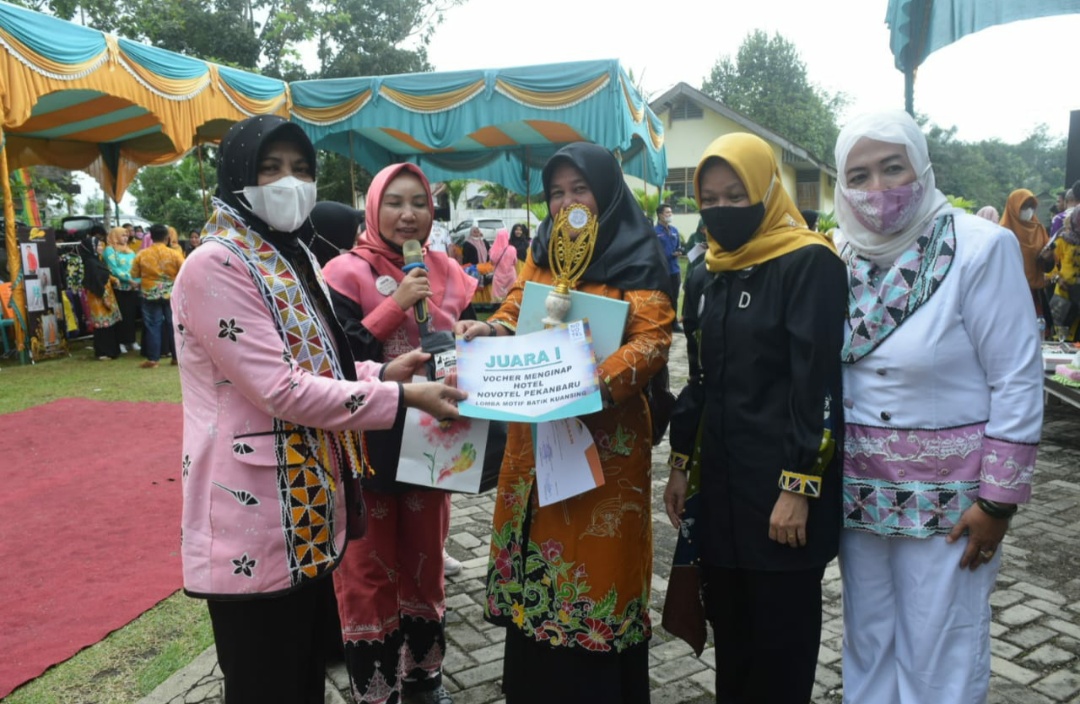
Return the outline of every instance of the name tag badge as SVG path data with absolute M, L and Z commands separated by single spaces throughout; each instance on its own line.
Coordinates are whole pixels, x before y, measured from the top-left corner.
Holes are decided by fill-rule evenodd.
M 378 292 L 384 296 L 388 296 L 392 294 L 397 290 L 398 285 L 392 276 L 385 275 L 377 278 L 375 285 Z

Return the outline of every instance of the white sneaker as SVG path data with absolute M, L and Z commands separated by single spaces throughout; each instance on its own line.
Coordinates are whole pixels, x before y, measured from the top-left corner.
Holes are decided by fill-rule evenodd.
M 141 351 L 141 346 L 137 343 L 133 343 L 132 348 L 135 352 Z
M 443 551 L 444 565 L 444 577 L 450 577 L 455 576 L 461 572 L 463 568 L 462 563 L 453 557 L 444 549 Z
M 119 346 L 121 354 L 125 354 L 129 351 L 126 345 L 120 344 Z

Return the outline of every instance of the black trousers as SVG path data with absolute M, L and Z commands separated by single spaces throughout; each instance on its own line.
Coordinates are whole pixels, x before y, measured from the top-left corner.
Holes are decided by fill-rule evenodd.
M 672 306 L 676 314 L 676 323 L 679 319 L 679 298 L 681 290 L 681 273 L 678 272 L 670 274 L 670 287 L 669 294 L 671 297 Z
M 130 348 L 136 343 L 136 320 L 140 306 L 140 293 L 136 291 L 128 291 L 116 290 L 115 293 L 121 313 L 121 320 L 118 324 L 118 337 L 119 343 Z
M 219 664 L 224 677 L 224 704 L 265 704 L 269 702 L 287 702 L 291 704 L 324 704 L 326 649 L 324 626 L 328 608 L 333 608 L 333 580 L 326 577 L 285 596 L 241 601 L 208 600 Z
M 771 572 L 721 568 L 705 566 L 703 571 L 706 614 L 714 631 L 716 666 L 717 704 L 807 704 L 811 699 L 820 641 L 822 616 L 821 589 L 824 567 L 802 571 Z

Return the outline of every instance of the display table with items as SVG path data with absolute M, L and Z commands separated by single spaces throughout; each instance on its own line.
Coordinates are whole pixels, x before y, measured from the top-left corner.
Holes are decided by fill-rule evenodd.
M 1045 397 L 1047 402 L 1051 396 L 1080 409 L 1080 351 L 1074 343 L 1058 342 L 1056 343 L 1043 343 L 1043 354 L 1045 375 L 1044 386 Z

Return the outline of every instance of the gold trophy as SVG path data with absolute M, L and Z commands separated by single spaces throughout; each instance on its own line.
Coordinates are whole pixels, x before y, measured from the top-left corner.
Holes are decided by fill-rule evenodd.
M 554 219 L 548 247 L 548 261 L 555 279 L 553 289 L 545 298 L 545 308 L 547 315 L 542 321 L 548 327 L 564 323 L 571 304 L 570 293 L 591 262 L 598 234 L 598 222 L 589 209 L 582 204 L 575 204 L 561 210 Z

